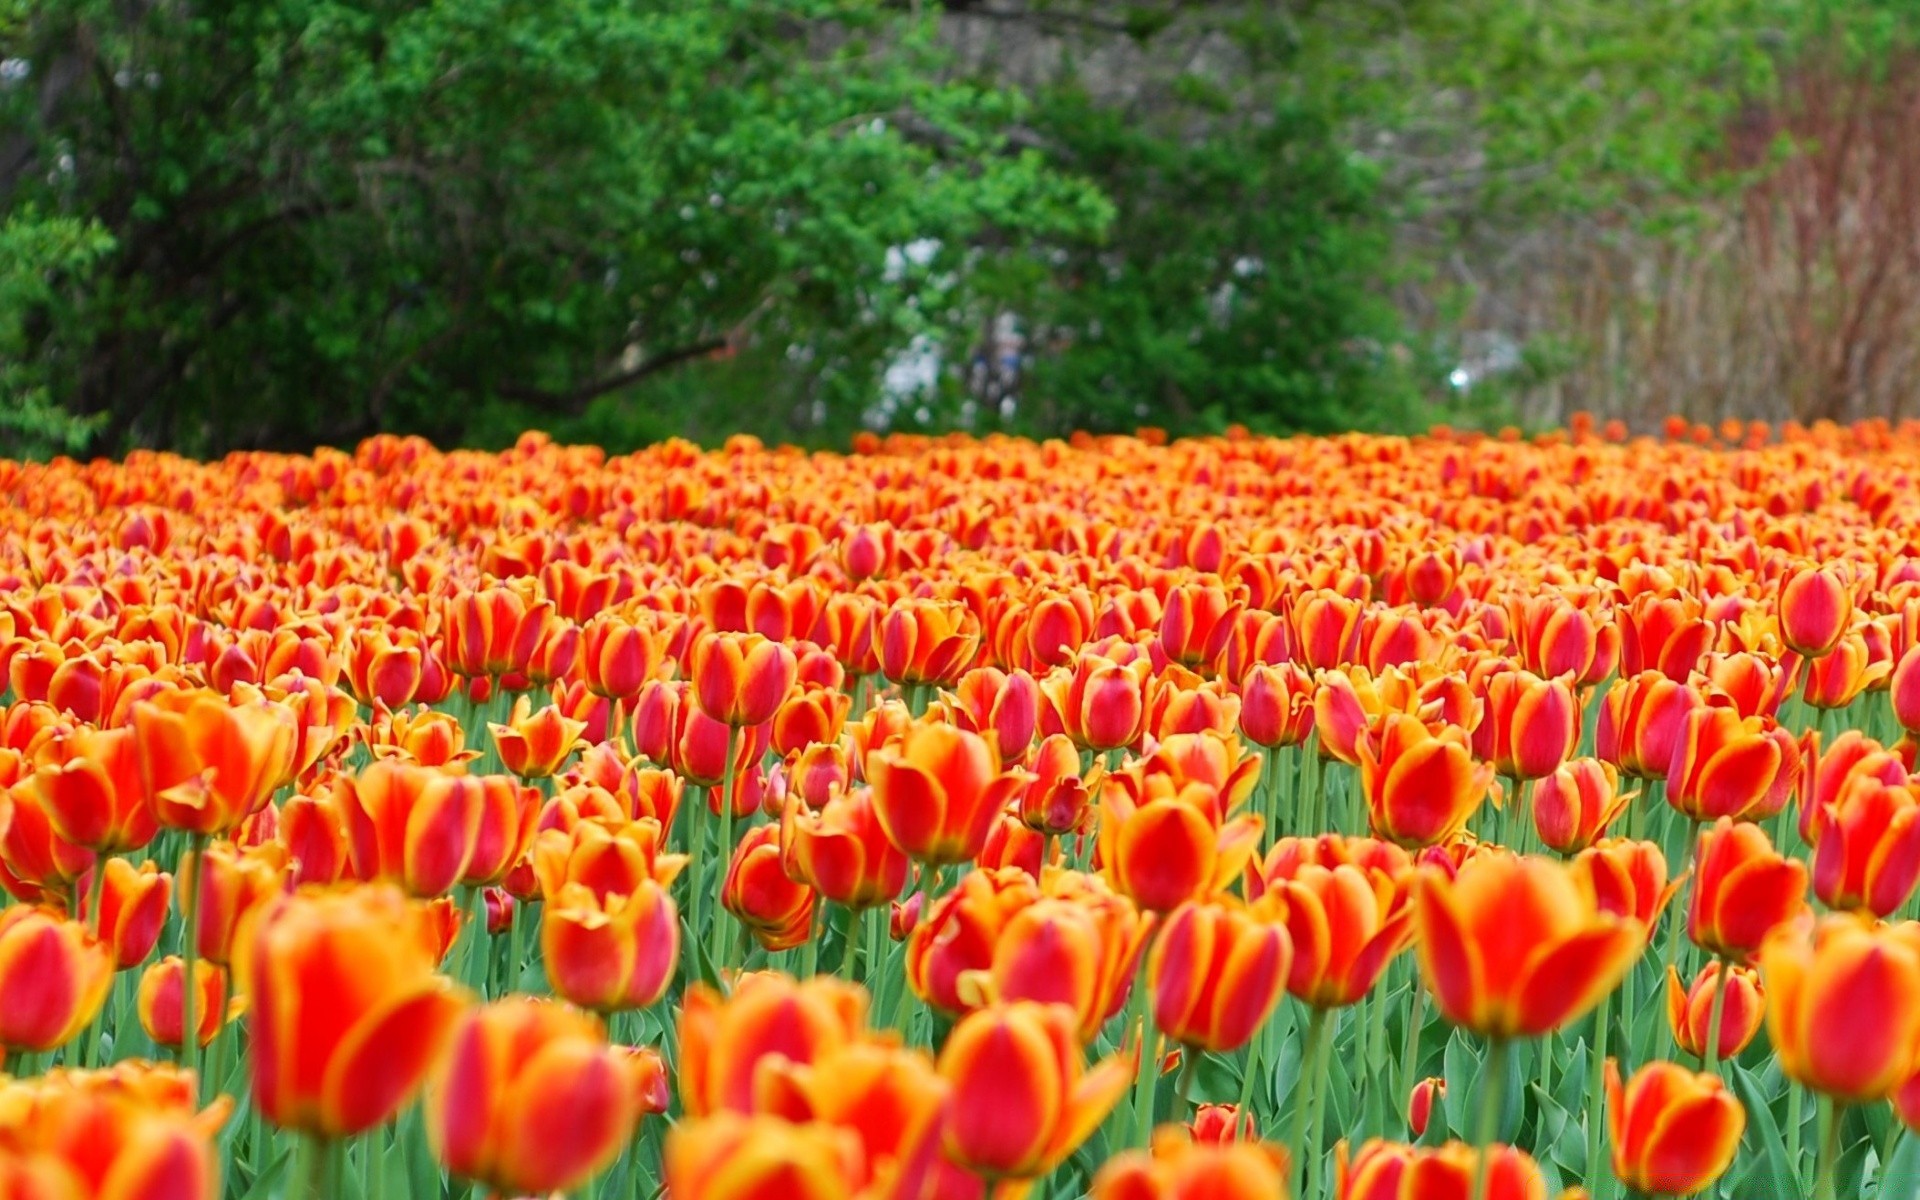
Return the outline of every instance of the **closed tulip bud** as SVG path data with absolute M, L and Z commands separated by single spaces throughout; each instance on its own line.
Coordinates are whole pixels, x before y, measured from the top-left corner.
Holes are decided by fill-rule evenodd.
M 117 853 L 146 847 L 159 827 L 146 799 L 140 774 L 140 751 L 130 726 L 99 730 L 84 727 L 48 741 L 37 754 L 31 778 L 53 831 L 67 842 L 102 853 Z
M 396 888 L 373 886 L 334 893 L 311 893 L 279 898 L 253 924 L 234 974 L 249 1001 L 253 1097 L 262 1114 L 279 1127 L 323 1137 L 350 1137 L 387 1121 L 412 1099 L 443 1045 L 464 1002 L 436 972 L 424 906 L 405 900 Z
M 1732 1163 L 1745 1125 L 1745 1111 L 1716 1074 L 1697 1074 L 1671 1062 L 1651 1062 L 1641 1068 L 1623 1088 L 1617 1061 L 1608 1059 L 1606 1072 L 1607 1120 L 1614 1174 L 1628 1187 L 1642 1193 L 1666 1196 L 1693 1196 L 1712 1186 Z
M 671 981 L 681 945 L 677 907 L 662 885 L 643 879 L 630 894 L 598 895 L 582 884 L 571 883 L 550 894 L 542 914 L 541 936 L 545 969 L 554 992 L 574 1004 L 603 1013 L 650 1007 L 662 997 Z
M 1486 712 L 1473 734 L 1474 755 L 1493 764 L 1498 775 L 1517 780 L 1532 780 L 1548 775 L 1572 755 L 1579 743 L 1580 707 L 1570 683 L 1564 679 L 1543 679 L 1523 670 L 1504 670 L 1493 673 L 1485 682 Z
M 1795 922 L 1769 937 L 1760 955 L 1760 970 L 1768 994 L 1767 1031 L 1781 1069 L 1788 1078 L 1843 1103 L 1865 1103 L 1888 1097 L 1915 1073 L 1920 1034 L 1920 927 L 1911 923 L 1875 927 L 1851 915 L 1831 915 L 1816 922 Z
M 1429 1126 L 1435 1104 L 1446 1095 L 1446 1081 L 1439 1077 L 1429 1077 L 1415 1084 L 1408 1101 L 1408 1120 L 1410 1133 L 1416 1139 L 1424 1137 Z
M 1692 889 L 1687 931 L 1695 943 L 1712 954 L 1742 962 L 1751 960 L 1774 929 L 1789 923 L 1806 911 L 1807 870 L 1801 862 L 1778 855 L 1762 828 L 1724 818 L 1699 835 L 1696 876 Z
M 1168 660 L 1189 668 L 1198 668 L 1211 664 L 1219 655 L 1245 606 L 1244 601 L 1232 598 L 1222 587 L 1188 583 L 1174 588 L 1167 593 L 1159 628 L 1159 645 Z
M 422 645 L 404 635 L 398 639 L 386 631 L 377 628 L 354 630 L 345 647 L 345 677 L 355 696 L 368 705 L 379 703 L 396 710 L 413 700 L 421 689 L 425 671 L 424 664 L 429 651 Z
M 1249 813 L 1226 819 L 1218 791 L 1199 781 L 1178 787 L 1169 775 L 1152 775 L 1138 798 L 1110 777 L 1103 789 L 1098 830 L 1100 863 L 1115 887 L 1148 911 L 1167 912 L 1187 902 L 1215 895 L 1240 876 L 1258 844 L 1262 827 L 1261 817 Z
M 65 1044 L 96 1019 L 111 986 L 115 968 L 110 949 L 88 932 L 84 926 L 40 908 L 17 906 L 0 913 L 0 995 L 7 999 L 0 1007 L 0 1046 L 9 1052 L 45 1052 Z
M 328 885 L 338 882 L 348 874 L 350 854 L 344 821 L 330 798 L 295 795 L 282 806 L 276 838 L 287 850 L 291 863 L 293 885 L 315 884 Z
M 874 626 L 873 641 L 881 673 L 891 682 L 908 686 L 928 685 L 947 686 L 956 683 L 973 663 L 981 639 L 973 613 L 958 602 L 913 598 L 900 600 L 879 615 Z
M 1488 1038 L 1537 1037 L 1579 1019 L 1616 987 L 1643 950 L 1647 934 L 1640 922 L 1604 912 L 1570 869 L 1550 860 L 1521 858 L 1501 851 L 1485 851 L 1466 862 L 1452 881 L 1430 868 L 1421 876 L 1415 894 L 1416 945 L 1422 977 L 1448 1021 Z
M 1623 775 L 1646 779 L 1666 779 L 1677 747 L 1684 738 L 1689 713 L 1704 703 L 1698 692 L 1657 672 L 1649 671 L 1616 681 L 1605 694 L 1596 725 L 1596 756 L 1615 765 Z
M 864 788 L 830 797 L 817 811 L 808 812 L 797 795 L 789 795 L 780 828 L 783 861 L 790 876 L 806 883 L 828 901 L 861 910 L 894 900 L 905 885 L 911 863 L 907 857 L 888 840 L 874 811 L 870 792 Z
M 797 753 L 812 746 L 837 742 L 851 706 L 851 697 L 845 692 L 816 685 L 799 689 L 790 694 L 772 719 L 771 744 L 774 751 L 784 757 Z
M 1279 911 L 1293 951 L 1286 989 L 1302 1002 L 1317 1008 L 1345 1007 L 1364 997 L 1393 959 L 1408 945 L 1412 934 L 1411 897 L 1407 889 L 1408 877 L 1341 864 L 1331 867 L 1304 864 L 1287 879 L 1271 881 L 1267 894 L 1280 897 Z
M 1619 774 L 1613 765 L 1594 758 L 1580 758 L 1563 764 L 1538 782 L 1532 797 L 1534 823 L 1544 845 L 1562 854 L 1575 854 L 1589 847 L 1605 833 L 1606 828 L 1640 792 L 1619 792 Z
M 582 737 L 588 722 L 568 719 L 555 705 L 548 705 L 533 713 L 529 697 L 521 696 L 515 701 L 508 724 L 489 723 L 488 728 L 493 737 L 502 763 L 510 773 L 523 780 L 550 777 L 558 773 L 575 750 L 583 745 Z
M 1287 982 L 1295 951 L 1285 927 L 1261 914 L 1217 903 L 1184 905 L 1169 916 L 1154 941 L 1147 963 L 1155 1025 L 1171 1039 L 1191 1048 L 1219 1052 L 1235 1050 L 1246 1043 L 1274 1009 Z
M 911 858 L 930 865 L 946 865 L 970 860 L 980 853 L 993 822 L 1029 779 L 1024 771 L 1004 771 L 993 745 L 981 737 L 950 726 L 925 724 L 913 726 L 899 742 L 874 752 L 867 763 L 876 814 L 890 841 Z
M 1920 643 L 1915 643 L 1901 656 L 1891 675 L 1889 697 L 1896 721 L 1910 736 L 1920 733 Z
M 1109 1159 L 1093 1177 L 1089 1200 L 1284 1200 L 1289 1159 L 1285 1151 L 1276 1146 L 1251 1141 L 1212 1143 L 1178 1137 L 1178 1130 L 1157 1132 L 1151 1153 L 1128 1150 Z
M 1125 899 L 1092 882 L 1074 898 L 1046 896 L 1013 914 L 994 945 L 989 973 L 992 999 L 1066 1004 L 1074 1013 L 1081 1042 L 1092 1043 L 1108 1020 L 1123 1008 L 1153 921 L 1143 916 Z M 964 975 L 957 983 L 965 996 L 968 982 Z
M 1801 694 L 1808 704 L 1818 709 L 1837 710 L 1846 708 L 1865 692 L 1883 685 L 1891 673 L 1893 663 L 1886 660 L 1876 660 L 1864 634 L 1856 631 L 1847 633 L 1823 656 L 1808 661 Z
M 974 860 L 975 867 L 990 870 L 1006 867 L 1016 867 L 1039 879 L 1046 865 L 1057 865 L 1063 860 L 1062 847 L 1023 825 L 1015 811 L 1007 810 L 996 817 L 981 851 Z
M 1083 772 L 1079 753 L 1065 735 L 1055 734 L 1044 739 L 1036 749 L 1031 767 L 1033 777 L 1021 791 L 1018 803 L 1020 820 L 1030 829 L 1052 837 L 1080 831 L 1088 822 L 1092 801 L 1105 775 L 1104 768 L 1098 764 Z
M 1005 763 L 1020 761 L 1031 747 L 1038 727 L 1041 694 L 1038 682 L 1025 670 L 1002 671 L 994 667 L 978 667 L 960 678 L 952 693 L 945 694 L 945 705 L 955 725 L 992 740 Z
M 242 850 L 225 842 L 209 844 L 197 862 L 191 851 L 183 855 L 175 873 L 178 909 L 183 913 L 195 911 L 194 892 L 199 888 L 197 952 L 202 959 L 224 966 L 231 961 L 236 937 L 246 917 L 289 889 L 286 850 L 274 842 Z
M 1693 821 L 1709 821 L 1724 817 L 1758 821 L 1782 811 L 1799 777 L 1800 747 L 1784 729 L 1764 718 L 1741 718 L 1733 710 L 1709 705 L 1690 711 L 1667 775 L 1667 799 L 1673 807 Z
M 145 961 L 156 944 L 167 919 L 173 879 L 148 860 L 137 868 L 126 859 L 106 859 L 105 876 L 100 893 L 100 915 L 97 923 L 91 920 L 91 875 L 80 882 L 79 893 L 84 899 L 78 911 L 82 920 L 97 925 L 99 936 L 111 949 L 117 970 L 127 970 Z
M 634 893 L 647 881 L 669 886 L 689 861 L 686 855 L 661 853 L 664 836 L 657 822 L 647 819 L 628 822 L 599 819 L 582 820 L 569 829 L 547 829 L 536 838 L 532 850 L 533 869 L 543 896 L 556 897 L 568 883 L 583 884 L 600 897 Z
M 512 930 L 517 900 L 502 887 L 488 887 L 482 890 L 486 928 L 489 936 L 498 937 L 508 934 Z
M 1840 640 L 1852 622 L 1854 607 L 1852 590 L 1836 569 L 1803 567 L 1789 575 L 1781 582 L 1776 597 L 1776 613 L 1781 639 L 1789 648 L 1810 658 L 1818 658 L 1829 652 Z
M 479 776 L 445 776 L 429 784 L 430 792 L 445 790 L 464 794 L 479 814 L 472 848 L 459 882 L 468 886 L 487 886 L 499 882 L 528 852 L 540 813 L 541 792 L 507 775 Z
M 796 1066 L 806 1066 L 856 1041 L 864 1032 L 868 997 L 863 988 L 826 975 L 802 981 L 765 971 L 741 975 L 729 997 L 697 982 L 688 988 L 679 1024 L 680 1052 L 678 1057 L 680 1094 L 687 1115 L 698 1118 L 722 1112 L 754 1112 L 756 1080 L 763 1060 L 774 1053 Z
M 1801 740 L 1802 775 L 1799 786 L 1798 829 L 1802 839 L 1811 847 L 1819 842 L 1827 813 L 1859 777 L 1871 778 L 1892 787 L 1908 783 L 1909 771 L 1901 756 L 1855 730 L 1845 730 L 1823 750 L 1819 730 L 1810 728 Z
M 426 1100 L 427 1128 L 436 1158 L 452 1173 L 504 1195 L 571 1189 L 603 1169 L 628 1145 L 640 1116 L 640 1063 L 618 1047 L 608 1046 L 600 1021 L 561 1005 L 525 997 L 511 997 L 469 1012 L 455 1028 Z
M 781 866 L 778 826 L 762 825 L 750 829 L 735 848 L 725 875 L 721 896 L 722 905 L 770 952 L 794 948 L 809 939 L 815 898 L 811 888 L 790 878 Z
M 1638 921 L 1646 930 L 1653 930 L 1679 888 L 1681 879 L 1670 879 L 1666 856 L 1657 843 L 1624 839 L 1604 839 L 1577 855 L 1570 866 L 1601 911 Z
M 176 956 L 169 956 L 147 968 L 141 978 L 137 995 L 137 1011 L 142 1028 L 156 1045 L 178 1050 L 183 1044 L 183 988 L 185 969 L 183 960 Z M 195 1007 L 198 1045 L 204 1048 L 209 1045 L 222 1026 L 235 1014 L 228 1009 L 228 974 L 223 967 L 198 959 L 193 969 L 198 988 Z
M 851 754 L 843 742 L 816 744 L 791 754 L 784 764 L 787 796 L 797 800 L 808 810 L 819 810 L 853 785 L 853 774 Z
M 1134 1078 L 1131 1065 L 1118 1055 L 1085 1068 L 1072 1013 L 1065 1006 L 1018 1003 L 983 1009 L 958 1022 L 940 1055 L 939 1072 L 953 1089 L 944 1131 L 945 1154 L 956 1164 L 989 1178 L 1026 1179 L 1046 1174 L 1068 1157 L 1101 1124 Z
M 756 633 L 708 633 L 694 640 L 687 661 L 687 676 L 693 684 L 693 696 L 703 713 L 715 722 L 736 727 L 755 726 L 772 720 L 794 685 L 798 667 L 792 649 Z
M 1313 670 L 1332 670 L 1353 663 L 1356 655 L 1359 621 L 1364 607 L 1360 602 L 1330 590 L 1323 589 L 1308 593 L 1293 601 L 1287 610 L 1292 620 L 1297 659 Z
M 652 618 L 638 611 L 630 614 L 601 613 L 588 620 L 582 628 L 578 659 L 588 688 L 596 695 L 624 700 L 633 698 L 648 680 L 654 678 L 664 660 L 668 631 L 653 624 Z
M 1495 1144 L 1482 1151 L 1456 1140 L 1434 1148 L 1410 1146 L 1374 1139 L 1365 1143 L 1350 1159 L 1342 1146 L 1336 1157 L 1335 1200 L 1547 1200 L 1547 1186 L 1537 1162 L 1515 1147 Z M 1475 1195 L 1474 1182 L 1482 1154 L 1488 1157 L 1483 1191 Z
M 1825 812 L 1820 839 L 1812 854 L 1812 879 L 1815 895 L 1831 910 L 1863 910 L 1883 919 L 1902 907 L 1920 882 L 1920 792 L 1913 783 L 1889 786 L 1867 776 L 1855 780 Z
M 1039 682 L 1049 709 L 1045 717 L 1048 732 L 1064 732 L 1078 747 L 1100 753 L 1137 743 L 1146 729 L 1149 664 L 1144 658 L 1125 665 L 1089 652 L 1078 654 L 1069 667 L 1060 667 Z
M 1299 665 L 1290 663 L 1255 664 L 1247 670 L 1239 685 L 1240 706 L 1239 729 L 1249 742 L 1269 749 L 1300 744 L 1313 729 L 1315 684 Z
M 293 775 L 296 727 L 289 709 L 266 700 L 233 706 L 216 693 L 182 693 L 133 705 L 131 716 L 148 803 L 161 824 L 201 835 L 225 833 L 268 803 L 274 790 Z
M 960 885 L 922 913 L 914 911 L 915 902 L 924 903 L 921 892 L 894 909 L 906 940 L 905 969 L 908 983 L 919 998 L 942 1013 L 953 1017 L 970 1010 L 979 997 L 962 996 L 961 979 L 969 973 L 990 971 L 1005 929 L 1019 911 L 1039 900 L 1041 893 L 1036 881 L 1025 871 L 1010 869 L 998 871 L 975 871 L 963 877 Z
M 1254 1111 L 1244 1110 L 1233 1104 L 1202 1103 L 1196 1106 L 1193 1119 L 1184 1125 L 1188 1136 L 1195 1142 L 1217 1144 L 1258 1141 L 1259 1134 Z
M 1721 1020 L 1716 1061 L 1733 1059 L 1753 1040 L 1761 1025 L 1765 1011 L 1765 998 L 1757 972 L 1751 967 L 1736 965 L 1727 970 L 1722 984 L 1722 963 L 1709 962 L 1689 988 L 1683 985 L 1677 969 L 1668 967 L 1667 1006 L 1670 1027 L 1680 1050 L 1705 1061 L 1717 988 L 1720 992 Z
M 1414 716 L 1395 712 L 1356 743 L 1362 788 L 1374 834 L 1410 848 L 1443 843 L 1461 830 L 1487 795 L 1495 777 L 1493 766 L 1474 763 L 1465 731 L 1451 725 L 1436 734 Z
M 76 881 L 90 870 L 96 859 L 94 852 L 63 839 L 55 831 L 31 779 L 0 792 L 0 881 L 13 896 L 26 903 L 66 902 Z

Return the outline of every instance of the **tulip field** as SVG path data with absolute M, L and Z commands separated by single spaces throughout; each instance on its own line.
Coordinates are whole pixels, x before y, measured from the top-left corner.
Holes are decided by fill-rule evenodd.
M 0 465 L 0 1200 L 303 1200 L 565 1196 L 646 1200 L 1479 1200 L 1920 1197 L 1920 426 L 1686 427 L 1645 438 L 1586 422 L 1546 435 L 992 439 L 864 436 L 848 454 L 667 442 L 623 458 L 530 435 L 498 455 L 382 435 L 347 451 Z

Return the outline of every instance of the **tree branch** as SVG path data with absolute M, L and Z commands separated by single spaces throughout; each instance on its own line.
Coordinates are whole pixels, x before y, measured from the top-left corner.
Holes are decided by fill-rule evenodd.
M 691 360 L 726 349 L 733 344 L 731 338 L 722 337 L 705 340 L 646 358 L 631 369 L 564 391 L 555 391 L 523 385 L 507 385 L 496 388 L 500 396 L 575 415 L 583 411 L 594 399 Z

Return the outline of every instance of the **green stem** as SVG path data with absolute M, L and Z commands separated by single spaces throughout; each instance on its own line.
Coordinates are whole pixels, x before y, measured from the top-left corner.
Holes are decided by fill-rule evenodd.
M 1821 1097 L 1819 1113 L 1819 1145 L 1816 1172 L 1815 1200 L 1837 1200 L 1836 1169 L 1840 1151 L 1842 1108 L 1832 1097 Z
M 524 950 L 524 936 L 527 902 L 515 897 L 510 923 L 507 960 L 501 990 L 503 994 L 510 994 L 518 990 L 522 974 L 522 957 Z
M 106 854 L 96 854 L 89 890 L 88 917 L 89 930 L 94 936 L 99 937 L 101 925 L 101 910 L 103 895 L 105 870 L 110 859 Z
M 306 1200 L 326 1200 L 332 1193 L 329 1176 L 331 1147 L 327 1140 L 316 1136 L 301 1136 L 296 1146 L 293 1185 L 299 1191 L 292 1193 Z
M 1408 1112 L 1413 1089 L 1417 1081 L 1420 1043 L 1425 1014 L 1426 991 L 1416 975 L 1411 981 L 1412 1003 L 1406 1033 L 1398 1090 L 1398 1102 L 1404 1115 Z
M 1787 1125 L 1783 1131 L 1786 1149 L 1786 1158 L 1791 1167 L 1796 1188 L 1805 1189 L 1801 1149 L 1801 1144 L 1804 1122 L 1803 1108 L 1804 1090 L 1796 1086 L 1789 1086 Z
M 1662 979 L 1677 963 L 1680 944 L 1684 937 L 1693 894 L 1697 886 L 1699 843 L 1699 822 L 1689 822 L 1689 841 L 1688 866 L 1683 892 L 1669 908 L 1670 927 L 1666 947 L 1664 968 L 1661 974 Z
M 1245 1066 L 1236 1108 L 1237 1114 L 1244 1114 L 1250 1111 L 1255 1081 L 1260 1076 L 1262 1068 L 1262 1059 L 1261 1050 L 1264 1039 L 1262 1033 L 1256 1033 L 1255 1037 L 1249 1041 L 1247 1062 Z
M 1602 1132 L 1604 1121 L 1605 1088 L 1602 1082 L 1606 1066 L 1613 994 L 1610 989 L 1602 998 L 1597 1012 L 1593 1038 L 1592 1061 L 1588 1081 L 1588 1104 L 1586 1138 L 1587 1178 L 1594 1200 L 1604 1200 L 1605 1190 L 1611 1179 L 1610 1172 L 1602 1166 Z
M 1296 1180 L 1301 1186 L 1295 1191 L 1303 1197 L 1312 1195 L 1305 1187 L 1310 1177 L 1309 1166 L 1318 1157 L 1309 1147 L 1309 1139 L 1318 1140 L 1318 1131 L 1311 1128 L 1311 1121 L 1318 1106 L 1322 1083 L 1318 1065 L 1327 1030 L 1328 1010 L 1317 1006 L 1312 1008 L 1304 1038 L 1301 1060 L 1301 1074 L 1293 1101 L 1295 1117 L 1289 1147 L 1294 1153 Z
M 1723 959 L 1717 959 L 1716 964 L 1715 981 L 1711 999 L 1709 1025 L 1706 1044 L 1702 1047 L 1705 1070 L 1710 1073 L 1719 1074 L 1719 1049 L 1724 1013 L 1726 986 L 1731 966 Z
M 461 961 L 461 977 L 483 1001 L 487 995 L 485 960 L 480 949 L 488 940 L 484 891 L 479 886 L 465 885 L 463 897 L 467 927 L 463 930 L 464 944 Z
M 1488 1052 L 1480 1077 L 1480 1102 L 1474 1133 L 1476 1154 L 1472 1200 L 1487 1200 L 1491 1179 L 1490 1167 L 1491 1149 L 1496 1141 L 1506 1082 L 1506 1068 L 1509 1046 L 1505 1039 L 1496 1038 L 1489 1041 Z
M 714 864 L 719 874 L 718 887 L 713 890 L 717 896 L 725 887 L 726 872 L 730 869 L 733 848 L 733 807 L 736 771 L 735 766 L 741 732 L 739 726 L 729 725 L 727 738 L 720 810 L 720 841 Z M 715 906 L 710 933 L 710 954 L 716 971 L 723 974 L 730 964 L 731 954 L 725 930 L 727 924 L 725 904 Z
M 803 979 L 810 978 L 817 973 L 819 943 L 822 935 L 827 904 L 816 897 L 814 909 L 809 915 L 809 925 L 808 938 L 801 950 L 799 978 Z
M 1184 1121 L 1191 1115 L 1190 1102 L 1192 1088 L 1203 1052 L 1196 1046 L 1184 1046 L 1182 1067 L 1177 1083 L 1177 1106 L 1175 1112 L 1175 1119 Z
M 194 1084 L 198 1095 L 205 1095 L 205 1089 L 197 1078 L 199 1050 L 197 1031 L 197 1008 L 198 990 L 195 975 L 198 953 L 199 911 L 205 880 L 204 855 L 208 840 L 205 834 L 196 832 L 189 835 L 189 856 L 191 877 L 182 938 L 183 975 L 182 980 L 182 1064 L 189 1073 L 196 1076 Z
M 856 982 L 856 966 L 864 930 L 862 912 L 846 906 L 842 954 L 838 966 L 840 976 L 848 982 Z
M 1151 1013 L 1150 987 L 1143 955 L 1129 1000 L 1127 1036 L 1136 1036 L 1137 1067 L 1133 1101 L 1133 1125 L 1131 1146 L 1144 1149 L 1149 1145 L 1151 1136 L 1153 1099 L 1159 1066 L 1156 1044 L 1158 1040 Z

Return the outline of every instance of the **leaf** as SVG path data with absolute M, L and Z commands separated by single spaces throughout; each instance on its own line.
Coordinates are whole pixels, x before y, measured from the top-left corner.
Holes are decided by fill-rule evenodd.
M 1898 1144 L 1881 1173 L 1878 1200 L 1920 1200 L 1920 1137 L 1909 1130 L 1900 1134 Z
M 1753 1074 L 1740 1064 L 1729 1064 L 1734 1088 L 1747 1112 L 1746 1132 L 1743 1137 L 1743 1153 L 1755 1160 L 1748 1178 L 1759 1184 L 1752 1194 L 1782 1197 L 1796 1196 L 1800 1187 L 1795 1165 L 1790 1161 L 1784 1141 L 1767 1099 Z

